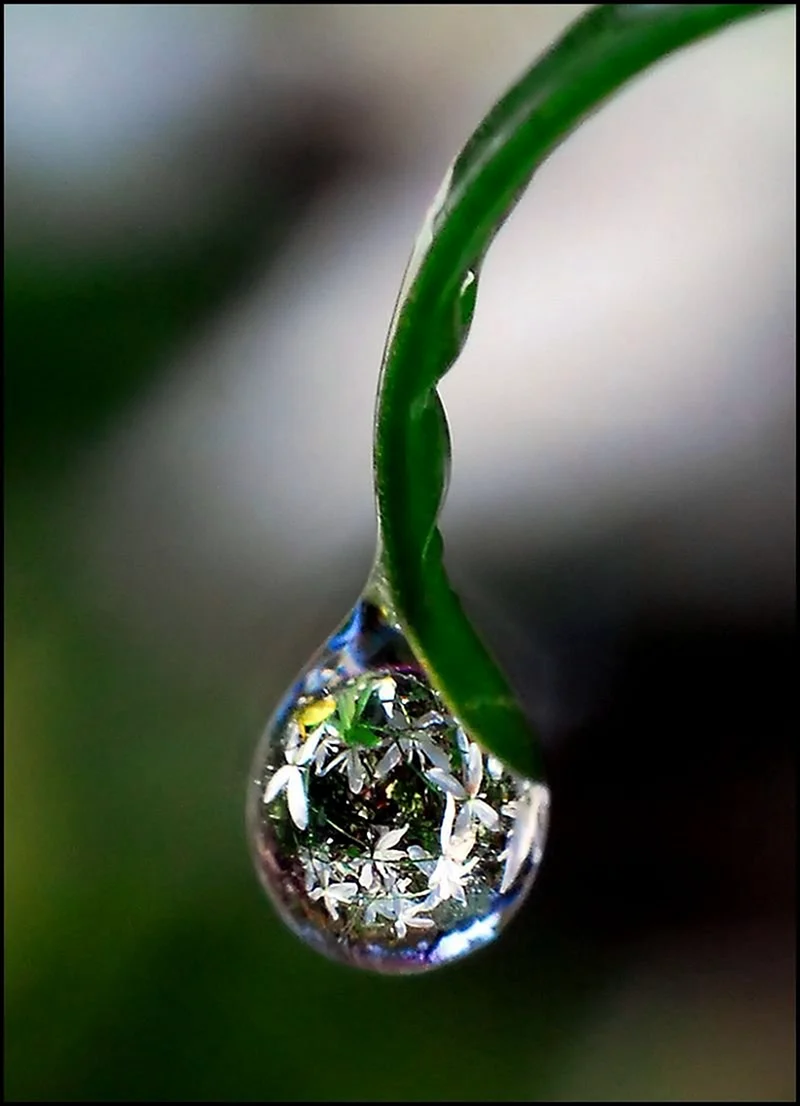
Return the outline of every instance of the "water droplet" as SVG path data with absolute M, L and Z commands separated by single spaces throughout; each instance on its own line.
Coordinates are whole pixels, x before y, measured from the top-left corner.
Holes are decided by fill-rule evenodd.
M 364 600 L 303 671 L 279 707 L 259 745 L 248 801 L 248 827 L 258 874 L 281 916 L 302 939 L 334 959 L 384 972 L 413 972 L 436 967 L 461 957 L 492 940 L 528 893 L 542 856 L 550 794 L 544 785 L 518 776 L 472 741 L 428 682 L 405 639 L 374 603 Z
M 475 269 L 468 269 L 463 277 L 455 303 L 456 319 L 456 340 L 460 349 L 466 341 L 473 319 L 476 302 L 478 285 L 477 280 L 477 265 Z

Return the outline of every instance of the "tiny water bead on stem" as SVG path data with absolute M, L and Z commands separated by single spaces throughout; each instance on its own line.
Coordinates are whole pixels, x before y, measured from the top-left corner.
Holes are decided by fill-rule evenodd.
M 548 794 L 544 785 L 523 778 L 496 762 L 485 772 L 486 754 L 467 735 L 430 684 L 403 637 L 374 602 L 363 600 L 345 625 L 312 661 L 279 709 L 260 746 L 249 801 L 249 821 L 259 875 L 283 918 L 302 938 L 332 957 L 385 972 L 414 972 L 443 964 L 490 940 L 523 899 L 541 858 L 547 824 Z
M 449 472 L 449 432 L 436 385 L 456 360 L 469 332 L 484 254 L 541 163 L 579 123 L 633 77 L 676 50 L 738 20 L 782 5 L 671 5 L 600 5 L 583 15 L 492 109 L 454 162 L 420 233 L 401 288 L 384 353 L 376 412 L 374 470 L 379 536 L 374 572 L 351 616 L 312 659 L 280 705 L 258 748 L 248 796 L 248 829 L 258 874 L 283 919 L 306 942 L 335 959 L 384 972 L 417 972 L 451 962 L 492 940 L 523 901 L 542 861 L 551 799 L 543 778 L 538 738 L 495 662 L 468 620 L 446 576 L 437 521 Z

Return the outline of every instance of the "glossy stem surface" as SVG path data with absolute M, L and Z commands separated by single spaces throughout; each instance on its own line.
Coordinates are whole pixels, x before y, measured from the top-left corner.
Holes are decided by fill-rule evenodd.
M 374 466 L 379 533 L 375 578 L 383 598 L 440 694 L 465 727 L 486 749 L 528 778 L 542 778 L 539 744 L 507 681 L 467 618 L 444 570 L 442 539 L 436 523 L 445 493 L 450 454 L 447 424 L 436 385 L 456 359 L 466 339 L 474 307 L 480 266 L 489 245 L 525 190 L 535 170 L 578 125 L 627 82 L 673 52 L 735 22 L 785 5 L 633 5 L 599 5 L 580 18 L 513 86 L 484 119 L 453 164 L 422 229 L 406 273 L 384 353 L 376 416 Z

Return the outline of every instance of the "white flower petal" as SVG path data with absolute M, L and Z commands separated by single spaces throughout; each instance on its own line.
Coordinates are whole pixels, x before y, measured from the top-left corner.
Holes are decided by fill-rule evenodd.
M 376 774 L 379 779 L 383 779 L 400 763 L 402 756 L 401 751 L 397 744 L 392 744 L 386 752 L 378 764 L 376 770 Z
M 434 741 L 426 735 L 422 734 L 415 739 L 415 743 L 419 749 L 435 767 L 449 774 L 450 770 L 450 762 L 449 758 L 444 751 L 440 749 Z
M 335 756 L 320 773 L 320 775 L 324 776 L 344 762 L 348 755 L 348 750 L 344 750 Z
M 423 874 L 428 875 L 433 871 L 436 862 L 425 849 L 417 845 L 413 845 L 408 848 L 407 853 L 408 857 L 415 862 L 416 866 Z
M 454 825 L 453 836 L 458 837 L 463 836 L 470 828 L 472 817 L 471 802 L 466 802 L 460 811 Z
M 482 823 L 487 829 L 493 829 L 499 824 L 499 815 L 488 803 L 481 799 L 473 799 L 470 805 L 473 813 Z
M 358 751 L 355 749 L 348 750 L 347 761 L 347 770 L 349 787 L 352 793 L 357 794 L 362 790 L 366 775 L 365 770 L 361 762 Z
M 356 883 L 352 882 L 345 882 L 330 885 L 329 890 L 330 896 L 340 902 L 344 903 L 351 902 L 355 897 L 358 892 L 358 887 Z
M 426 774 L 426 778 L 437 787 L 448 795 L 452 795 L 460 799 L 466 798 L 466 793 L 460 782 L 447 772 L 439 768 L 432 768 Z
M 384 890 L 389 891 L 394 889 L 397 877 L 397 873 L 392 870 L 392 864 L 397 857 L 393 857 L 387 862 L 385 858 L 376 861 L 375 866 L 377 872 L 383 882 Z
M 487 756 L 487 770 L 492 779 L 497 780 L 502 776 L 504 767 L 501 761 L 492 755 Z
M 383 896 L 374 900 L 367 908 L 365 914 L 365 921 L 369 924 L 373 924 L 378 915 L 386 919 L 392 920 L 395 915 L 394 905 L 391 899 L 390 900 Z
M 543 828 L 547 814 L 549 802 L 549 793 L 546 787 L 536 785 L 531 790 L 527 797 L 517 801 L 515 821 L 512 830 L 504 872 L 500 890 L 503 894 L 515 880 L 526 858 L 540 846 L 541 838 L 540 832 Z M 540 835 L 538 843 L 536 835 Z
M 418 916 L 416 913 L 409 912 L 405 917 L 406 924 L 413 928 L 432 928 L 435 924 L 432 919 Z
M 409 825 L 407 824 L 399 829 L 390 830 L 383 833 L 379 839 L 376 848 L 376 854 L 379 851 L 385 855 L 387 849 L 391 849 L 399 842 L 408 830 Z
M 521 840 L 512 838 L 509 847 L 500 888 L 500 892 L 504 893 L 511 887 L 519 872 L 527 852 L 521 845 Z
M 465 878 L 469 874 L 479 861 L 479 857 L 475 857 L 463 865 L 460 872 L 460 878 Z
M 308 823 L 308 807 L 304 781 L 300 771 L 296 768 L 291 774 L 287 784 L 287 797 L 290 816 L 299 830 L 306 830 Z
M 455 815 L 455 804 L 452 795 L 447 794 L 442 822 L 440 830 L 440 840 L 442 852 L 445 852 L 449 847 Z
M 469 751 L 467 757 L 467 785 L 466 789 L 472 799 L 478 794 L 482 782 L 483 772 L 483 759 L 481 751 L 476 743 L 470 743 Z
M 292 766 L 287 764 L 280 767 L 274 774 L 266 787 L 263 799 L 263 803 L 270 803 L 286 786 L 294 770 Z
M 294 764 L 301 766 L 307 764 L 313 757 L 322 736 L 320 729 L 317 729 L 302 745 L 297 752 L 295 757 Z
M 466 859 L 475 844 L 476 839 L 474 831 L 462 836 L 453 835 L 446 851 L 448 857 L 457 864 L 462 864 Z
M 287 736 L 286 753 L 292 751 L 298 747 L 301 741 L 301 731 L 299 725 L 295 719 L 291 719 L 286 728 Z
M 314 756 L 315 770 L 317 775 L 323 774 L 323 770 L 325 759 L 339 744 L 337 736 L 326 735 L 316 749 Z M 323 723 L 319 730 L 324 731 L 330 729 L 328 723 Z
M 372 886 L 373 880 L 373 867 L 371 862 L 367 861 L 363 866 L 359 878 L 359 882 L 363 888 L 368 890 Z

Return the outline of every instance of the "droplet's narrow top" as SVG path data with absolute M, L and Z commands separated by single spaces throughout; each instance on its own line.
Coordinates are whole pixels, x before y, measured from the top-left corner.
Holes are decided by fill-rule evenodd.
M 249 830 L 258 873 L 282 917 L 302 939 L 334 959 L 384 972 L 418 972 L 445 964 L 492 940 L 518 906 L 531 884 L 541 858 L 550 796 L 543 784 L 521 778 L 471 740 L 427 680 L 405 639 L 375 602 L 364 599 L 301 674 L 271 721 L 257 753 L 248 803 Z

